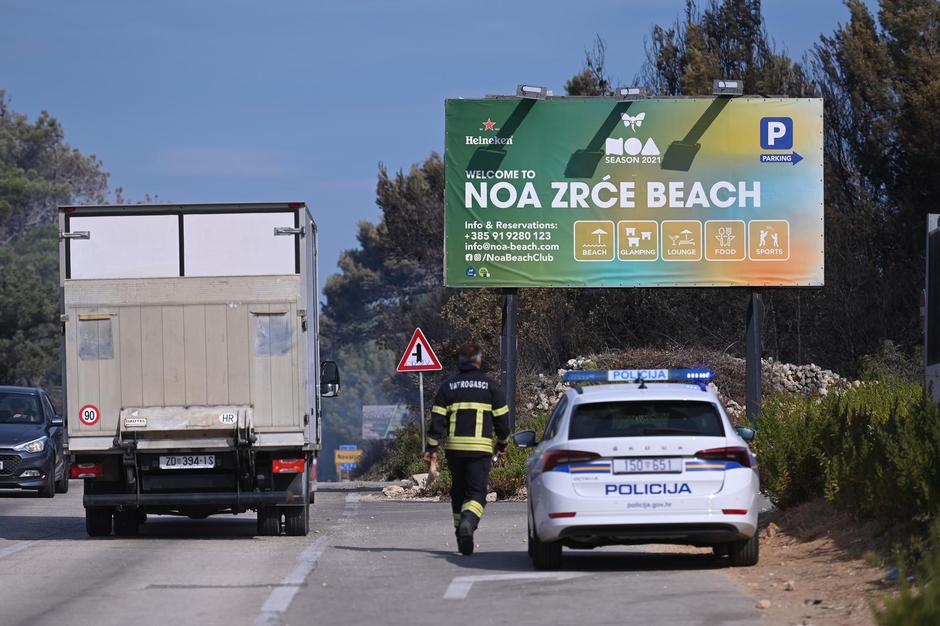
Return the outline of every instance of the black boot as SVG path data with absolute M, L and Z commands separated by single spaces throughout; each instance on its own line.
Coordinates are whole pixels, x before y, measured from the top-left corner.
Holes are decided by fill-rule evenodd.
M 476 525 L 470 515 L 464 514 L 456 531 L 458 548 L 459 552 L 463 555 L 468 556 L 473 554 L 474 548 L 474 541 L 473 537 Z

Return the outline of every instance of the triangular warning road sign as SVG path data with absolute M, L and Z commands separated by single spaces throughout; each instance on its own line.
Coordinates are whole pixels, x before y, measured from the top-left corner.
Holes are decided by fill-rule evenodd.
M 436 371 L 442 369 L 441 364 L 432 349 L 429 342 L 419 327 L 414 332 L 414 333 L 397 367 L 398 372 Z

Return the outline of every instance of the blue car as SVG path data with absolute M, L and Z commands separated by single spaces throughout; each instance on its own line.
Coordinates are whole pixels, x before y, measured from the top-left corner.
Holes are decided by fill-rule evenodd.
M 0 386 L 0 489 L 17 488 L 38 491 L 38 496 L 50 498 L 56 493 L 68 492 L 70 469 L 65 449 L 66 429 L 63 418 L 58 416 L 46 392 L 39 388 Z

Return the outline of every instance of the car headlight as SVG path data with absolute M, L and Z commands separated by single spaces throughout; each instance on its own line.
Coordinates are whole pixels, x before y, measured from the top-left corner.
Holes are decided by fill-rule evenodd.
M 33 453 L 38 453 L 44 450 L 47 439 L 44 435 L 43 437 L 18 445 L 13 448 L 15 451 Z

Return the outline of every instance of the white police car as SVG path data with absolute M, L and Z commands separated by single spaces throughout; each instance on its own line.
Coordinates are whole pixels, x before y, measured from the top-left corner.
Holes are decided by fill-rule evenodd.
M 717 556 L 727 555 L 733 566 L 755 565 L 759 559 L 757 530 L 759 483 L 756 460 L 746 444 L 754 438 L 754 430 L 733 426 L 717 395 L 705 385 L 712 375 L 708 370 L 624 370 L 567 372 L 564 379 L 575 384 L 555 406 L 540 443 L 534 431 L 522 431 L 513 436 L 516 446 L 534 449 L 527 463 L 529 552 L 537 569 L 559 568 L 563 548 L 591 548 L 609 545 L 664 543 L 712 546 Z M 602 382 L 626 383 L 583 386 L 577 383 Z

